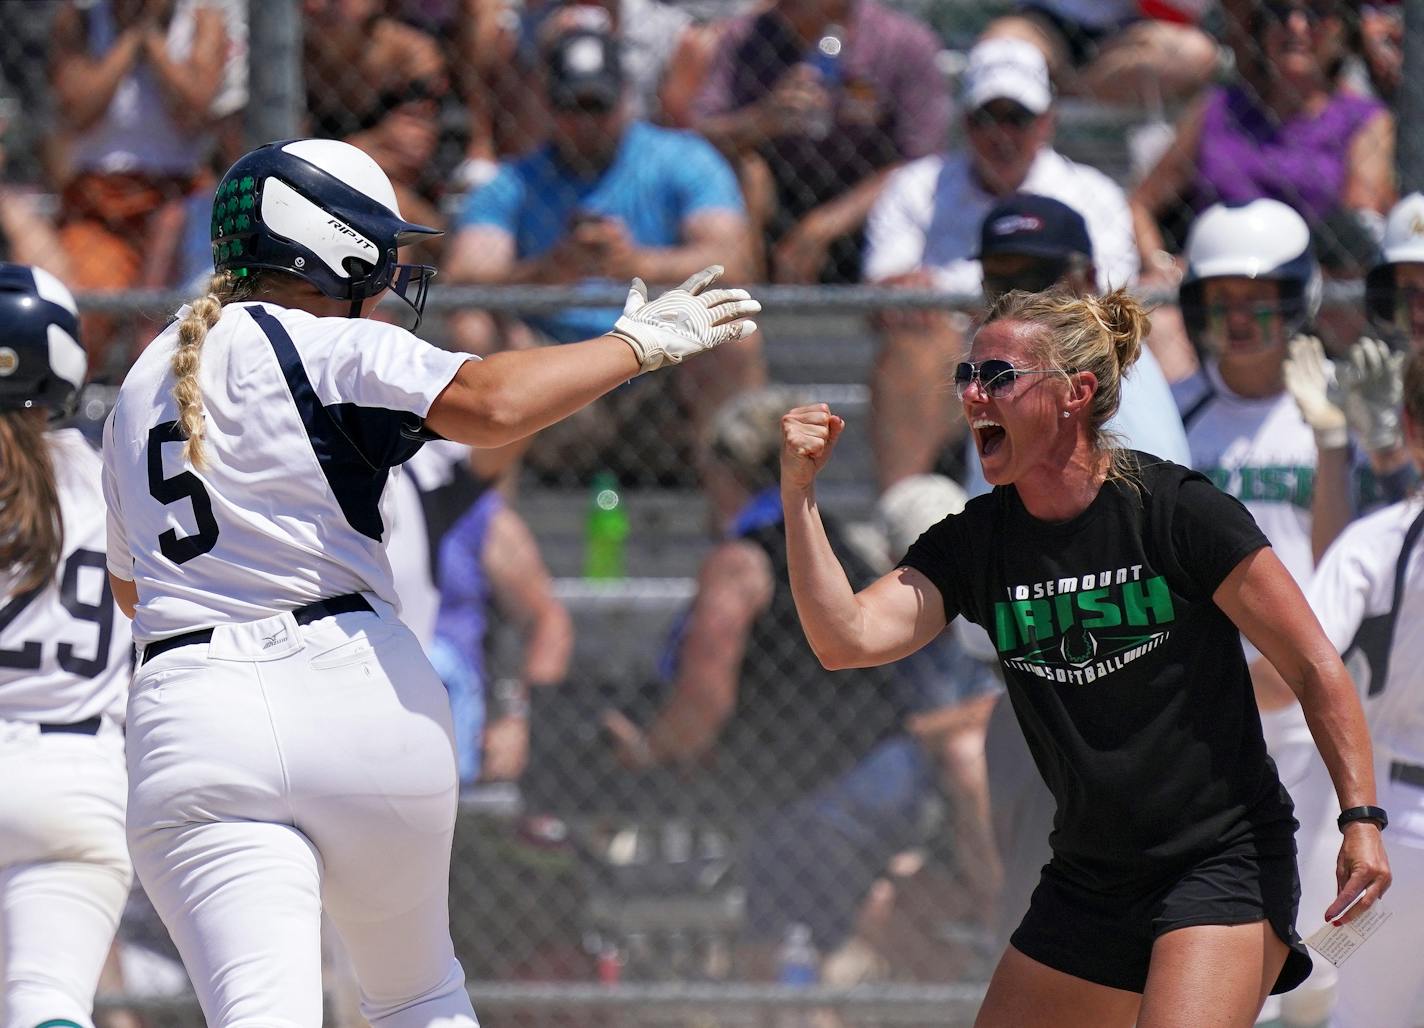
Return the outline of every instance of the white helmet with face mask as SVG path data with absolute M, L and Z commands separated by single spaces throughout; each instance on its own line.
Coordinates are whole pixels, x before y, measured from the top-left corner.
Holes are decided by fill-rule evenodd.
M 1405 348 L 1412 328 L 1406 310 L 1401 308 L 1396 268 L 1402 264 L 1424 264 L 1424 193 L 1414 192 L 1401 199 L 1391 210 L 1388 216 L 1379 260 L 1367 274 L 1365 302 L 1366 312 L 1375 326 L 1395 348 Z
M 1278 282 L 1279 288 L 1278 312 L 1283 330 L 1281 344 L 1299 332 L 1314 318 L 1320 307 L 1322 286 L 1319 267 L 1311 248 L 1310 230 L 1304 219 L 1287 204 L 1264 198 L 1238 204 L 1216 204 L 1204 211 L 1191 226 L 1184 251 L 1188 269 L 1179 289 L 1179 302 L 1188 334 L 1199 351 L 1208 351 L 1209 326 L 1204 284 L 1211 279 L 1236 278 Z

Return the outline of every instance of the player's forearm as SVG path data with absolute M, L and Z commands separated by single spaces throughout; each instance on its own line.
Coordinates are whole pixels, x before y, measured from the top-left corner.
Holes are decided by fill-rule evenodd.
M 816 504 L 813 486 L 803 490 L 783 486 L 782 499 L 785 518 L 789 578 L 800 621 L 808 642 L 823 666 L 830 670 L 861 665 L 864 655 L 858 641 L 861 637 L 862 615 L 852 587 L 829 541 Z
M 426 420 L 428 427 L 446 438 L 479 447 L 498 447 L 520 440 L 570 415 L 640 373 L 640 364 L 629 344 L 614 336 L 603 336 L 593 340 L 532 350 L 504 351 L 483 361 L 466 363 L 432 405 Z
M 1314 559 L 1318 562 L 1333 541 L 1353 518 L 1350 452 L 1347 447 L 1318 450 L 1316 474 L 1311 511 L 1311 540 Z

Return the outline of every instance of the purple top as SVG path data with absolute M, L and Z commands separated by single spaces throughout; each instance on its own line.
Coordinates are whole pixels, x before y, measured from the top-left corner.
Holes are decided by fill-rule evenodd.
M 1316 115 L 1299 114 L 1279 123 L 1245 91 L 1236 86 L 1214 90 L 1207 102 L 1197 157 L 1196 203 L 1198 210 L 1218 201 L 1240 202 L 1269 197 L 1291 205 L 1311 223 L 1318 223 L 1337 206 L 1346 181 L 1348 149 L 1356 133 L 1385 106 L 1377 100 L 1337 92 Z
M 890 163 L 925 156 L 943 149 L 951 111 L 950 94 L 934 60 L 942 45 L 929 27 L 874 0 L 855 0 L 848 21 L 840 87 L 836 94 L 835 129 L 823 140 L 797 134 L 775 139 L 762 148 L 778 181 L 794 184 L 793 196 L 786 197 L 800 213 L 848 189 L 871 172 Z M 733 19 L 720 44 L 693 112 L 698 120 L 735 111 L 763 98 L 786 71 L 809 58 L 807 49 L 774 9 Z

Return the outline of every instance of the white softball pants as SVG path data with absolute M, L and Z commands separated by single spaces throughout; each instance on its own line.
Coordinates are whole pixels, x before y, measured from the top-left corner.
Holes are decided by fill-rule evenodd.
M 375 1028 L 477 1025 L 449 933 L 448 876 L 457 798 L 456 767 L 447 694 L 412 633 L 394 617 L 355 611 L 299 626 L 290 614 L 216 629 L 211 643 L 169 649 L 140 666 L 131 691 L 128 720 L 129 843 L 141 881 L 179 948 L 209 1025 L 230 1028 L 320 1028 L 322 1017 L 320 926 L 323 907 L 341 936 L 360 983 L 362 1013 Z
M 1424 788 L 1390 778 L 1391 756 L 1380 747 L 1376 751 L 1375 775 L 1379 802 L 1389 813 L 1390 822 L 1383 837 L 1394 881 L 1381 902 L 1392 916 L 1351 959 L 1336 971 L 1318 956 L 1315 963 L 1328 969 L 1327 981 L 1334 989 L 1334 1012 L 1329 1024 L 1334 1028 L 1402 1028 L 1421 1023 L 1418 1017 L 1419 1004 L 1424 1001 L 1424 965 L 1419 954 L 1424 953 Z M 1321 834 L 1313 851 L 1303 854 L 1303 868 L 1310 868 L 1315 878 L 1330 881 L 1341 836 L 1331 823 L 1331 832 Z M 1331 821 L 1338 812 L 1338 804 L 1331 802 L 1328 813 Z M 1325 894 L 1324 890 L 1313 899 L 1318 906 Z
M 131 872 L 124 836 L 125 781 L 122 730 L 106 721 L 98 735 L 40 733 L 38 725 L 0 721 L 0 911 L 0 1008 L 5 1028 L 28 1028 L 48 1022 L 91 1028 L 94 992 L 128 894 Z

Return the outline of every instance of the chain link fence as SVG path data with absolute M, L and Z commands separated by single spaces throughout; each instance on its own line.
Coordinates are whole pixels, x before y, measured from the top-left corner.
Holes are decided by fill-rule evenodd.
M 963 473 L 962 435 L 947 418 L 946 370 L 979 303 L 978 225 L 994 194 L 1017 186 L 1061 197 L 1087 220 L 1100 284 L 1129 284 L 1161 302 L 1151 346 L 1171 379 L 1191 374 L 1197 360 L 1172 306 L 1186 227 L 1214 199 L 1273 194 L 1306 214 L 1327 279 L 1321 333 L 1338 348 L 1363 330 L 1360 282 L 1395 192 L 1395 114 L 1417 111 L 1400 63 L 1405 41 L 1399 7 L 1314 0 L 1286 6 L 1244 0 L 1104 3 L 1101 25 L 1023 13 L 1009 0 L 781 0 L 770 7 L 731 0 L 621 0 L 587 4 L 510 0 L 35 0 L 0 6 L 0 240 L 5 258 L 45 265 L 81 293 L 93 380 L 80 417 L 95 427 L 138 349 L 206 279 L 213 186 L 246 145 L 290 134 L 343 137 L 371 153 L 393 181 L 405 217 L 447 230 L 419 256 L 442 270 L 420 335 L 440 345 L 485 354 L 597 335 L 615 318 L 630 276 L 666 288 L 715 258 L 735 283 L 766 282 L 759 337 L 662 375 L 640 378 L 521 452 L 475 455 L 467 490 L 423 491 L 427 526 L 457 526 L 495 481 L 539 554 L 513 578 L 549 583 L 538 609 L 566 611 L 573 642 L 553 671 L 529 675 L 539 619 L 516 589 L 490 598 L 477 716 L 462 743 L 487 769 L 466 783 L 451 875 L 452 934 L 486 1025 L 968 1025 L 1003 940 L 983 745 L 996 677 L 949 635 L 922 658 L 876 672 L 823 672 L 806 646 L 785 593 L 784 553 L 764 501 L 776 442 L 768 408 L 800 398 L 829 401 L 849 422 L 822 493 L 841 552 L 862 578 L 886 567 L 945 494 L 929 490 L 887 505 L 884 488 L 916 472 Z M 109 1025 L 200 1024 L 176 951 L 137 891 L 98 1007 Z M 1052 106 L 1036 110 L 1031 60 L 979 108 L 958 101 L 975 73 L 971 49 L 983 33 L 1039 45 L 1058 89 Z M 332 954 L 328 1020 L 356 1024 L 350 979 Z M 528 751 L 501 766 L 490 733 L 524 714 Z M 614 549 L 612 569 L 587 578 L 592 540 Z

